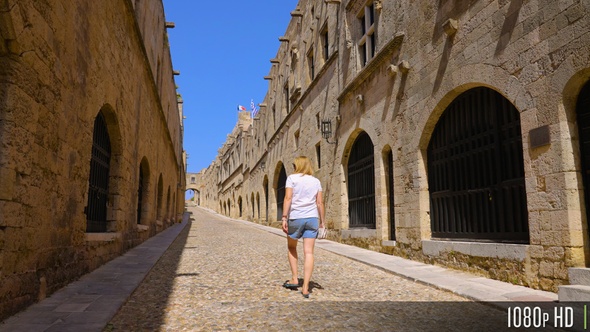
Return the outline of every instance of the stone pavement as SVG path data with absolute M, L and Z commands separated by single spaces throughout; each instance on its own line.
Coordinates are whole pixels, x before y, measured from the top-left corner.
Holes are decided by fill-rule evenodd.
M 283 288 L 281 284 L 290 277 L 284 235 L 281 230 L 252 223 L 227 218 L 201 208 L 189 208 L 192 218 L 172 227 L 54 294 L 0 324 L 0 331 L 272 331 L 307 329 L 329 331 L 344 330 L 365 331 L 386 330 L 423 331 L 445 331 L 464 330 L 497 331 L 506 328 L 506 309 L 497 307 L 531 301 L 550 302 L 558 300 L 556 294 L 513 285 L 325 240 L 317 240 L 311 299 L 304 299 L 299 292 Z M 300 242 L 299 251 L 301 261 L 303 256 Z

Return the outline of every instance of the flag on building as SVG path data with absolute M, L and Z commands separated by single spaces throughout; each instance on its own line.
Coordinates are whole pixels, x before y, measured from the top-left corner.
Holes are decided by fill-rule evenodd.
M 238 105 L 238 111 L 245 111 L 247 110 L 246 107 L 242 106 L 243 105 Z
M 258 112 L 258 108 L 255 105 L 255 104 L 252 99 L 251 102 L 251 115 L 253 119 L 257 114 Z

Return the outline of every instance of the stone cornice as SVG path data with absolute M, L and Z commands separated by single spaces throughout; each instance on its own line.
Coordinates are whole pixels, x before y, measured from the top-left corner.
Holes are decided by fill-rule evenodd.
M 374 73 L 376 69 L 380 67 L 389 57 L 394 51 L 400 47 L 406 34 L 402 33 L 398 33 L 392 40 L 388 42 L 378 54 L 373 58 L 341 92 L 337 99 L 341 103 L 344 98 L 355 88 L 361 84 L 369 77 Z

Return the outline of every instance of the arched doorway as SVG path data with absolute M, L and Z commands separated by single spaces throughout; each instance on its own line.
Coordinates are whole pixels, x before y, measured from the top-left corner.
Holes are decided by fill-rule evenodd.
M 348 170 L 348 189 L 349 211 L 349 228 L 369 228 L 374 229 L 376 225 L 375 194 L 374 161 L 374 146 L 368 134 L 363 131 L 356 139 L 351 149 L 347 170 Z
M 384 163 L 386 174 L 386 179 L 387 199 L 389 215 L 389 228 L 390 232 L 389 237 L 390 240 L 396 240 L 395 224 L 394 197 L 394 183 L 393 160 L 393 154 L 391 149 L 388 149 L 384 154 Z
M 163 194 L 163 177 L 161 173 L 160 173 L 157 186 L 157 200 L 156 198 L 157 203 L 157 207 L 156 220 L 161 221 L 162 219 L 162 214 Z
M 285 170 L 284 165 L 281 165 L 277 185 L 277 220 L 281 220 L 283 212 L 283 204 L 285 196 L 285 188 L 287 176 Z
M 242 198 L 240 195 L 238 198 L 238 217 L 242 217 Z
M 524 175 L 520 121 L 520 114 L 510 102 L 499 93 L 489 88 L 481 87 L 466 91 L 454 100 L 443 113 L 434 130 L 428 148 L 428 175 L 430 195 L 432 238 L 453 238 L 521 243 L 529 243 L 528 220 Z
M 258 192 L 257 191 L 256 196 L 257 212 L 258 220 L 260 220 L 260 196 Z
M 88 201 L 86 209 L 87 223 L 86 232 L 107 232 L 107 206 L 109 183 L 109 179 L 111 152 L 111 143 L 105 119 L 101 111 L 99 112 L 94 121 L 93 142 L 92 147 L 90 167 Z
M 146 219 L 147 212 L 147 208 L 149 200 L 148 190 L 149 188 L 149 179 L 150 175 L 149 166 L 147 159 L 143 158 L 140 164 L 139 170 L 138 189 L 137 196 L 138 194 L 137 211 L 137 224 L 142 224 L 142 220 Z
M 588 230 L 590 231 L 590 170 L 590 81 L 588 81 L 581 90 L 577 100 L 576 109 L 577 123 L 578 129 L 582 172 L 582 176 L 584 188 L 584 192 L 586 212 L 586 220 L 589 225 Z
M 255 218 L 255 202 L 254 193 L 252 192 L 250 197 L 251 203 L 251 217 L 253 221 Z
M 269 222 L 269 181 L 267 176 L 265 176 L 263 182 L 264 197 L 265 211 L 265 220 L 268 224 Z

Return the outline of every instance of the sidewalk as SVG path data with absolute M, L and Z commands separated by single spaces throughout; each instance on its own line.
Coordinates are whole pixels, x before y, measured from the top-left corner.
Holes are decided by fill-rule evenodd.
M 105 265 L 55 293 L 50 297 L 1 323 L 0 331 L 101 331 L 110 321 L 176 238 L 188 224 L 188 213 L 183 222 L 168 229 Z M 548 302 L 557 300 L 557 294 L 527 288 L 467 274 L 371 251 L 326 240 L 317 240 L 317 247 L 337 254 L 439 289 L 447 290 L 475 301 L 500 303 L 519 302 Z M 218 218 L 228 220 L 284 237 L 282 230 L 249 222 L 227 218 L 209 210 L 200 209 L 213 214 Z

